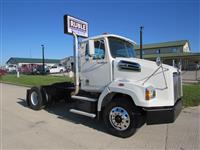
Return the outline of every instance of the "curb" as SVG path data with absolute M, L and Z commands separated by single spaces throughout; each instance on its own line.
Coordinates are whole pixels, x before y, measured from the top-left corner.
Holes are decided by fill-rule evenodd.
M 29 88 L 33 86 L 29 85 L 15 83 L 4 81 L 0 81 L 0 83 L 12 85 L 18 86 L 27 87 Z

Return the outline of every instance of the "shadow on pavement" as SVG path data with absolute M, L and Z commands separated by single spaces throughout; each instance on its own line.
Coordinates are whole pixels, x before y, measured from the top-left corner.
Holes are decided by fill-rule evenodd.
M 58 102 L 60 103 L 55 103 L 55 104 L 44 109 L 46 111 L 57 116 L 57 118 L 68 121 L 72 122 L 76 124 L 81 124 L 89 127 L 102 132 L 106 132 L 103 122 L 103 121 L 100 120 L 100 121 L 83 116 L 74 114 L 68 111 L 72 108 L 73 103 L 72 103 Z M 25 99 L 19 98 L 17 98 L 21 101 L 16 102 L 19 104 L 24 107 L 28 107 Z
M 68 111 L 73 107 L 74 103 L 67 103 L 63 101 L 64 102 L 60 102 L 56 103 L 55 104 L 44 109 L 45 110 L 50 113 L 56 115 L 57 117 L 58 118 L 63 120 L 72 122 L 76 124 L 81 124 L 89 127 L 102 132 L 109 133 L 107 132 L 102 120 L 100 120 L 92 119 L 88 117 L 75 114 L 74 114 Z M 16 102 L 19 104 L 24 107 L 28 107 L 25 99 L 19 98 L 17 98 L 21 101 Z M 145 121 L 143 120 L 142 119 L 138 126 L 138 128 L 144 125 Z
M 22 100 L 17 102 L 17 103 L 25 107 L 28 107 L 25 99 L 19 98 L 17 99 Z

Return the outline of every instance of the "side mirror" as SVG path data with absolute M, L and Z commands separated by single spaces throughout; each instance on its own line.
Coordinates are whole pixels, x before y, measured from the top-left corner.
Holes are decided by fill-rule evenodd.
M 88 42 L 89 46 L 89 54 L 90 56 L 94 56 L 95 52 L 93 51 L 95 51 L 94 46 L 95 48 L 94 44 L 94 40 L 89 40 L 89 44 Z
M 161 60 L 159 56 L 158 58 L 157 56 L 156 61 L 157 66 L 160 66 L 161 64 Z

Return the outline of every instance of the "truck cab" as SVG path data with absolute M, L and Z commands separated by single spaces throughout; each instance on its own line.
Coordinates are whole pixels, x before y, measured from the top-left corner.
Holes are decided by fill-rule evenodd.
M 112 82 L 114 79 L 114 70 L 113 66 L 116 58 L 134 58 L 135 56 L 135 52 L 133 46 L 134 46 L 134 42 L 122 37 L 114 35 L 103 35 L 99 36 L 83 40 L 80 45 L 80 65 L 81 63 L 80 71 L 81 85 L 81 89 L 87 90 L 88 91 L 93 90 L 97 92 L 102 92 L 108 84 Z M 94 54 L 90 54 L 91 49 L 94 49 Z
M 135 43 L 129 39 L 116 35 L 111 34 L 107 34 L 83 40 L 80 44 L 80 50 L 79 48 L 80 56 L 80 75 L 81 89 L 85 91 L 92 92 L 102 93 L 107 88 L 120 91 L 123 93 L 130 93 L 129 96 L 131 96 L 135 104 L 139 106 L 146 107 L 150 107 L 173 106 L 176 101 L 182 96 L 181 81 L 180 70 L 171 66 L 162 64 L 158 66 L 155 62 L 136 58 L 134 47 Z M 90 54 L 90 49 L 94 49 L 94 53 Z M 150 92 L 151 96 L 147 98 L 146 94 Z
M 182 85 L 180 69 L 167 65 L 163 64 L 159 61 L 155 62 L 137 58 L 134 49 L 135 42 L 127 38 L 112 34 L 105 34 L 84 39 L 78 43 L 75 34 L 75 49 L 76 51 L 74 55 L 75 63 L 75 76 L 74 83 L 55 84 L 51 86 L 44 86 L 39 89 L 31 89 L 27 91 L 27 100 L 30 107 L 36 110 L 40 109 L 50 101 L 57 98 L 62 94 L 65 99 L 76 102 L 75 103 L 70 110 L 70 112 L 86 116 L 100 120 L 102 118 L 109 132 L 114 135 L 121 137 L 128 137 L 134 134 L 141 119 L 145 119 L 145 121 L 148 125 L 152 124 L 171 123 L 175 121 L 181 110 L 182 104 L 181 98 L 182 96 Z M 41 94 L 40 98 L 37 98 L 37 92 Z M 38 103 L 33 102 L 36 98 Z

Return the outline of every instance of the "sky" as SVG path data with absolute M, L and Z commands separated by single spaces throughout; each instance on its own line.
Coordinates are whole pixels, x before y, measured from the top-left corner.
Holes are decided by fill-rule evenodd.
M 139 27 L 144 25 L 143 40 L 143 44 L 180 40 L 189 40 L 192 52 L 200 52 L 200 0 L 120 0 L 102 0 L 100 1 L 94 0 L 27 0 L 1 0 L 0 7 L 0 22 L 1 26 L 0 35 L 0 52 L 1 64 L 4 64 L 11 57 L 42 58 L 41 47 L 42 43 L 45 47 L 45 58 L 58 59 L 64 58 L 73 54 L 73 36 L 64 34 L 63 15 L 68 14 L 83 19 L 89 23 L 89 36 L 95 36 L 106 32 L 127 37 L 139 44 Z

